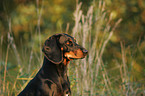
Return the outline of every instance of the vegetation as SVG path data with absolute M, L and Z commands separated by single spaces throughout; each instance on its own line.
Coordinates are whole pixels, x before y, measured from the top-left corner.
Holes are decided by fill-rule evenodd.
M 0 6 L 0 74 L 0 96 L 14 96 L 18 94 L 36 74 L 40 68 L 43 62 L 43 54 L 41 51 L 44 42 L 47 38 L 53 34 L 58 33 L 67 33 L 75 37 L 78 43 L 85 47 L 89 52 L 88 56 L 84 59 L 81 60 L 71 61 L 69 65 L 69 76 L 71 83 L 72 95 L 75 96 L 141 96 L 145 95 L 145 31 L 144 25 L 145 23 L 145 3 L 143 0 L 131 1 L 121 0 L 123 1 L 109 0 L 79 0 L 55 0 L 51 1 L 41 0 L 12 0 L 10 1 L 6 0 L 2 0 Z

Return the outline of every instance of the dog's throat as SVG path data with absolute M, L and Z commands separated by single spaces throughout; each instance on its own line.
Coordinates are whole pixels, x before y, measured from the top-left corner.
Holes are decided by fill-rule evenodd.
M 71 61 L 69 59 L 65 58 L 63 59 L 63 63 L 65 66 L 69 64 L 68 63 Z

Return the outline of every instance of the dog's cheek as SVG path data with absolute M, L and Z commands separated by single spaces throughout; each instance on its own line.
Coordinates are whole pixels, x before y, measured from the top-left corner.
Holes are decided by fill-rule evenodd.
M 65 45 L 62 46 L 62 47 L 64 51 L 69 51 L 67 46 Z

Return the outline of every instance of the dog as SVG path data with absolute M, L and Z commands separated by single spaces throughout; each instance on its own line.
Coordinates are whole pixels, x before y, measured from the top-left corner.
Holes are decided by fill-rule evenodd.
M 18 96 L 71 96 L 71 92 L 69 79 L 67 75 L 67 66 L 69 62 L 70 61 L 76 59 L 81 59 L 85 57 L 87 55 L 88 51 L 84 48 L 77 44 L 75 38 L 67 34 L 61 33 L 63 34 L 56 34 L 48 38 L 45 42 L 42 50 L 44 54 L 44 59 L 43 64 L 41 68 L 34 78 L 32 79 L 24 89 Z

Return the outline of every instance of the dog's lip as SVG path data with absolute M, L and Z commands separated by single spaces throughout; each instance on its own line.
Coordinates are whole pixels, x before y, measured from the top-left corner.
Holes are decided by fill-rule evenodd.
M 70 57 L 63 56 L 69 60 L 74 60 L 81 59 L 85 58 L 85 56 L 76 58 Z
M 76 58 L 70 57 L 68 58 L 73 59 L 81 59 L 85 58 L 86 54 L 85 56 Z

